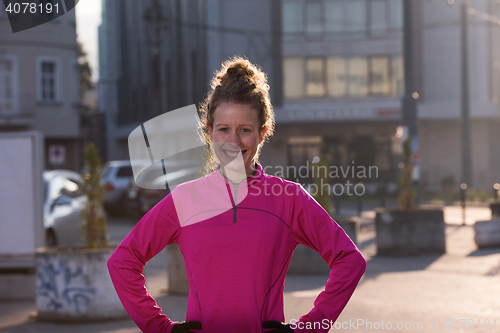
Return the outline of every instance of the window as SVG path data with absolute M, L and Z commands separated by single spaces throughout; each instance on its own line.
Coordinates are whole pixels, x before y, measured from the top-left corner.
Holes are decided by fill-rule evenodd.
M 305 91 L 306 98 L 319 98 L 324 97 L 339 98 L 375 96 L 400 96 L 404 93 L 403 60 L 402 55 L 388 56 L 383 55 L 346 57 L 340 56 L 316 57 L 307 58 L 304 63 L 301 57 L 285 58 L 283 62 L 284 96 L 287 99 L 303 98 Z
M 390 12 L 390 17 L 391 27 L 395 29 L 403 29 L 403 0 L 389 0 Z
M 55 86 L 56 80 L 56 64 L 53 62 L 44 61 L 41 65 L 42 66 L 41 70 L 42 76 L 41 75 L 42 100 L 47 101 L 54 101 L 56 98 Z
M 118 169 L 116 176 L 118 178 L 129 178 L 133 176 L 133 174 L 132 167 L 126 166 L 128 167 L 122 167 Z
M 65 196 L 71 198 L 76 198 L 80 196 L 85 195 L 84 194 L 79 184 L 76 180 L 70 179 L 63 176 L 55 176 L 50 182 L 50 188 L 49 197 L 51 201 L 55 201 L 58 197 Z
M 369 77 L 370 81 L 369 83 L 370 91 L 370 95 L 388 95 L 391 93 L 391 89 L 389 77 L 389 58 L 383 56 L 381 57 L 371 57 L 369 60 L 369 64 L 370 72 Z
M 398 55 L 400 56 L 393 57 L 392 61 L 391 72 L 391 86 L 392 94 L 396 96 L 402 96 L 404 93 L 404 76 L 403 55 Z
M 10 56 L 0 56 L 0 113 L 12 113 L 18 111 L 17 100 L 17 64 L 14 57 Z
M 349 59 L 349 66 L 348 64 L 349 72 L 349 96 L 354 97 L 362 97 L 368 95 L 368 63 L 366 58 L 358 57 L 354 57 Z
M 326 37 L 336 39 L 342 39 L 386 36 L 390 32 L 402 33 L 403 23 L 403 0 L 284 0 L 282 7 L 282 29 L 285 41 L 298 39 L 303 35 L 310 39 Z
M 327 1 L 325 4 L 325 29 L 328 35 L 337 36 L 341 36 L 345 29 L 344 5 L 342 1 L 334 0 L 336 1 Z
M 80 186 L 79 182 L 77 180 L 66 178 L 64 181 L 64 188 L 62 191 L 63 194 L 68 196 L 72 198 L 76 198 L 81 196 L 85 194 L 84 193 Z
M 346 22 L 346 29 L 349 33 L 349 37 L 361 37 L 366 36 L 366 22 L 367 18 L 366 13 L 366 0 L 350 0 L 346 2 L 347 9 Z
M 336 38 L 341 38 L 362 37 L 366 36 L 367 7 L 367 0 L 327 0 L 325 3 L 325 29 L 329 36 Z
M 308 58 L 306 64 L 307 76 L 306 89 L 308 97 L 321 97 L 326 94 L 325 83 L 325 73 L 324 58 Z
M 333 57 L 329 57 L 327 61 L 328 91 L 329 96 L 334 97 L 346 97 L 347 84 L 346 61 L 344 57 L 338 56 Z
M 302 3 L 298 2 L 286 2 L 283 3 L 282 18 L 282 27 L 285 40 L 290 40 L 295 39 L 299 37 L 303 31 Z
M 386 35 L 387 31 L 387 19 L 386 0 L 371 0 L 370 5 L 371 3 L 370 14 L 370 36 L 382 36 Z
M 320 2 L 306 2 L 306 32 L 308 37 L 316 38 L 321 36 L 322 30 L 322 11 Z
M 284 94 L 285 98 L 295 99 L 296 98 L 302 98 L 303 96 L 304 72 L 303 67 L 302 58 L 298 57 L 292 58 L 285 58 L 283 62 L 283 80 L 284 78 L 283 86 Z
M 71 79 L 71 97 L 72 103 L 76 104 L 80 102 L 80 71 L 78 61 L 75 59 L 72 64 Z
M 40 57 L 37 59 L 38 67 L 38 100 L 42 102 L 56 102 L 60 101 L 60 77 L 61 67 L 59 58 L 47 57 Z

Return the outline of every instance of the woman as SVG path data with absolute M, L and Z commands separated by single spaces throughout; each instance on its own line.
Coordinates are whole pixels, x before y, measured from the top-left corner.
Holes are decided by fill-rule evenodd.
M 109 271 L 118 294 L 126 310 L 143 332 L 228 332 L 232 333 L 275 332 L 328 332 L 322 323 L 335 321 L 347 303 L 366 267 L 366 262 L 354 244 L 323 208 L 298 184 L 265 174 L 257 162 L 262 145 L 274 132 L 274 118 L 265 73 L 245 59 L 234 58 L 224 63 L 212 81 L 212 89 L 202 107 L 200 127 L 209 146 L 211 172 L 207 177 L 180 185 L 146 214 L 117 248 L 108 262 Z M 147 292 L 142 274 L 144 264 L 170 243 L 178 243 L 184 258 L 190 287 L 186 323 L 177 323 L 168 319 Z M 323 292 L 317 297 L 312 310 L 293 325 L 285 324 L 283 294 L 286 273 L 294 248 L 301 243 L 319 252 L 332 269 Z

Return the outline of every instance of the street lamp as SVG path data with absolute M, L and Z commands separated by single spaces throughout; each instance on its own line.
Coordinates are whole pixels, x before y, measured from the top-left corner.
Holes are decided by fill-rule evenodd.
M 418 156 L 419 144 L 417 128 L 417 121 L 416 117 L 417 101 L 419 95 L 415 90 L 414 50 L 413 45 L 413 25 L 412 20 L 413 10 L 412 12 L 413 1 L 403 1 L 404 35 L 404 64 L 405 92 L 402 101 L 402 125 L 407 129 L 413 156 L 411 163 L 413 164 L 413 181 L 417 186 L 416 204 L 419 204 L 420 193 L 418 184 L 419 180 L 419 163 Z
M 471 169 L 471 158 L 470 135 L 470 121 L 469 98 L 468 62 L 467 51 L 468 53 L 467 38 L 467 11 L 468 7 L 464 1 L 462 1 L 461 8 L 461 47 L 462 45 L 461 54 L 461 104 L 462 126 L 462 181 L 467 184 L 472 184 Z

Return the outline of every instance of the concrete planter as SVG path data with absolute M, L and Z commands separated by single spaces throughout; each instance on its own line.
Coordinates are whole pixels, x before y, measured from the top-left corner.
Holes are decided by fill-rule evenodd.
M 330 272 L 330 267 L 317 252 L 303 245 L 299 244 L 295 250 L 289 267 L 288 274 L 304 275 L 327 274 Z M 168 284 L 168 292 L 174 294 L 186 294 L 190 291 L 183 257 L 177 244 L 172 244 L 167 246 Z M 359 221 L 357 217 L 344 217 L 340 218 L 334 218 L 337 222 L 344 230 L 349 237 L 357 244 L 357 236 L 359 232 Z
M 377 255 L 412 255 L 441 254 L 446 252 L 445 239 L 445 225 L 443 212 L 442 208 L 437 209 L 421 208 L 420 210 L 414 211 L 406 211 L 398 210 L 386 211 L 378 210 L 376 216 L 376 223 Z
M 184 259 L 178 245 L 176 243 L 167 246 L 167 274 L 168 282 L 167 291 L 172 294 L 187 295 L 189 292 L 189 282 L 187 276 Z
M 287 274 L 298 275 L 329 274 L 330 268 L 319 253 L 301 244 L 299 244 L 293 253 L 292 259 Z M 359 221 L 357 217 L 345 217 L 341 218 L 334 218 L 336 222 L 340 225 L 357 246 L 357 236 L 359 232 Z
M 334 217 L 334 219 L 343 229 L 346 233 L 356 245 L 357 247 L 358 243 L 358 240 L 357 240 L 359 232 L 360 226 L 359 218 L 357 217 Z
M 474 239 L 478 247 L 482 248 L 483 247 L 493 247 L 500 246 L 500 218 L 484 221 L 477 221 L 474 225 L 475 235 Z
M 106 264 L 114 248 L 92 250 L 88 249 L 62 248 L 39 248 L 36 254 L 36 297 L 37 319 L 46 321 L 75 322 L 102 321 L 128 317 L 116 293 L 111 281 Z
M 500 202 L 494 202 L 490 204 L 490 208 L 492 216 L 492 218 L 500 218 Z

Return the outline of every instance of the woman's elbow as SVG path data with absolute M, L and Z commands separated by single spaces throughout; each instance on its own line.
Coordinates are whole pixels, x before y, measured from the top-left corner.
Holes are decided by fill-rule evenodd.
M 357 269 L 359 277 L 361 277 L 364 273 L 366 269 L 367 265 L 367 262 L 363 255 L 358 250 L 355 260 L 355 265 Z
M 107 262 L 107 267 L 110 274 L 111 275 L 117 270 L 119 265 L 120 261 L 117 254 L 116 249 L 115 250 L 108 259 Z

